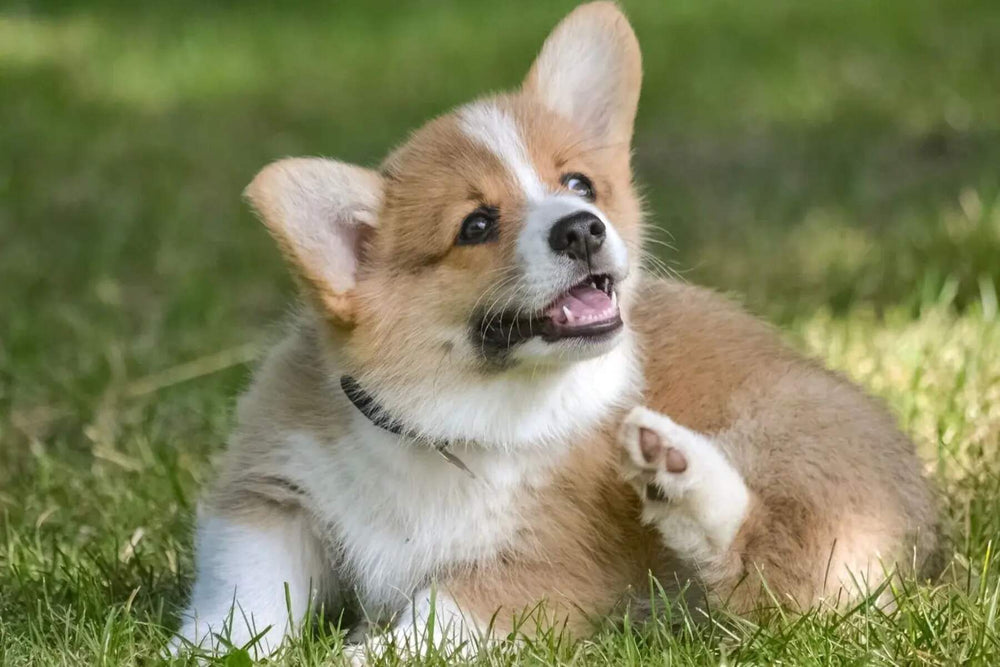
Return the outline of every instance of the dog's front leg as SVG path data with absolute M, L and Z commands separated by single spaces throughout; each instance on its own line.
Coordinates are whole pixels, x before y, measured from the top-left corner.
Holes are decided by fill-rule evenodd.
M 594 621 L 602 616 L 602 611 L 611 612 L 620 600 L 625 583 L 619 572 L 610 572 L 597 560 L 565 557 L 566 553 L 556 551 L 557 557 L 553 561 L 533 559 L 513 560 L 487 569 L 470 571 L 450 579 L 442 586 L 421 590 L 397 617 L 391 630 L 368 637 L 366 643 L 348 647 L 348 656 L 354 666 L 378 661 L 391 652 L 405 660 L 429 656 L 467 661 L 481 651 L 508 642 L 515 645 L 525 638 L 553 632 L 559 636 L 582 636 L 594 631 Z M 574 591 L 573 599 L 565 596 L 566 591 Z
M 709 438 L 675 423 L 668 416 L 637 406 L 624 420 L 619 437 L 625 449 L 625 476 L 644 500 L 643 520 L 657 528 L 671 551 L 701 570 L 726 558 L 735 537 L 746 518 L 751 501 L 751 495 L 742 477 L 718 446 Z
M 182 618 L 182 626 L 171 647 L 175 653 L 194 646 L 216 652 L 229 644 L 242 648 L 257 639 L 247 650 L 261 657 L 273 652 L 288 633 L 294 630 L 330 586 L 332 568 L 303 511 L 262 503 L 254 508 L 242 508 L 237 514 L 207 510 L 199 516 L 196 541 L 196 578 L 190 602 Z
M 353 665 L 362 665 L 375 661 L 391 652 L 405 660 L 428 656 L 433 654 L 445 658 L 468 658 L 474 656 L 487 639 L 483 628 L 471 614 L 461 609 L 447 589 L 433 585 L 418 592 L 397 616 L 389 630 L 369 635 L 364 642 L 347 647 L 347 655 Z

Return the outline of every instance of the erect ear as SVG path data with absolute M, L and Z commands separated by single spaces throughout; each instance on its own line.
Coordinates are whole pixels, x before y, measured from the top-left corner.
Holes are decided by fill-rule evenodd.
M 578 7 L 559 23 L 546 40 L 523 85 L 524 92 L 531 95 L 551 109 L 574 121 L 584 130 L 589 130 L 602 140 L 630 142 L 641 84 L 641 55 L 635 34 L 621 10 L 613 2 L 595 2 Z
M 373 171 L 336 161 L 316 158 L 292 158 L 278 161 L 267 166 L 255 177 L 244 193 L 277 242 L 306 291 L 336 324 L 349 327 L 354 321 L 354 304 L 353 293 L 365 238 L 374 228 L 382 199 L 382 177 Z

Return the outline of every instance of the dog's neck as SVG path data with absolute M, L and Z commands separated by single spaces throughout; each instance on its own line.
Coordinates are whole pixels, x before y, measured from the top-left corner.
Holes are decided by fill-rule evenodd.
M 342 375 L 340 381 L 341 388 L 347 398 L 361 414 L 365 417 L 374 425 L 394 435 L 426 443 L 438 451 L 445 460 L 475 479 L 475 475 L 471 470 L 462 460 L 451 451 L 451 441 L 429 441 L 418 432 L 409 428 L 399 420 L 393 418 L 384 407 L 379 404 L 374 397 L 367 393 L 351 375 Z
M 387 423 L 430 444 L 446 443 L 450 451 L 458 453 L 471 447 L 511 451 L 538 448 L 551 448 L 592 431 L 615 409 L 635 399 L 642 382 L 633 337 L 627 333 L 620 344 L 604 355 L 542 372 L 508 372 L 492 375 L 450 374 L 443 370 L 433 376 L 414 375 L 403 379 L 383 379 L 372 373 L 353 374 L 354 383 L 364 390 L 351 401 L 363 414 L 370 410 L 369 419 L 384 428 Z M 335 368 L 338 383 L 343 372 Z

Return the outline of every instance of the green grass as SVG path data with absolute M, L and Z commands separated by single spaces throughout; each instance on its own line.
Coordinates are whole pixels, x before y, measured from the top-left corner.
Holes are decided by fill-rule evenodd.
M 567 3 L 495 2 L 349 3 L 175 2 L 140 8 L 126 2 L 13 2 L 0 7 L 0 664 L 148 664 L 168 637 L 191 579 L 191 530 L 197 499 L 230 427 L 232 399 L 246 385 L 253 349 L 269 339 L 294 294 L 270 240 L 241 203 L 238 194 L 259 167 L 280 155 L 324 154 L 372 164 L 422 120 L 481 93 L 515 85 Z M 940 486 L 952 556 L 946 578 L 933 585 L 908 583 L 891 613 L 864 604 L 844 616 L 772 619 L 758 626 L 730 618 L 707 624 L 609 630 L 586 644 L 539 640 L 495 661 L 697 664 L 995 664 L 1000 653 L 1000 569 L 994 555 L 1000 541 L 1000 118 L 1000 6 L 993 0 L 845 0 L 831 4 L 781 0 L 642 0 L 626 3 L 644 47 L 646 79 L 636 138 L 636 163 L 659 238 L 675 247 L 660 254 L 687 279 L 731 291 L 756 311 L 785 326 L 793 343 L 844 371 L 891 405 Z M 323 626 L 290 647 L 285 659 L 298 665 L 337 660 L 337 636 Z

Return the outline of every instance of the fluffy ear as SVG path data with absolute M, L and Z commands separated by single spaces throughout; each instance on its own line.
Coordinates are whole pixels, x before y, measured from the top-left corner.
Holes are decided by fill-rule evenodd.
M 254 179 L 244 193 L 275 239 L 307 292 L 335 323 L 349 327 L 354 321 L 353 291 L 365 238 L 374 228 L 382 198 L 382 179 L 377 173 L 363 168 L 331 160 L 315 158 L 296 158 L 282 160 L 268 165 Z
M 594 2 L 577 8 L 561 21 L 546 40 L 523 85 L 523 90 L 553 110 L 577 122 L 582 129 L 594 131 L 595 136 L 612 141 L 630 141 L 641 87 L 641 55 L 636 37 L 626 18 L 615 3 L 609 2 Z

